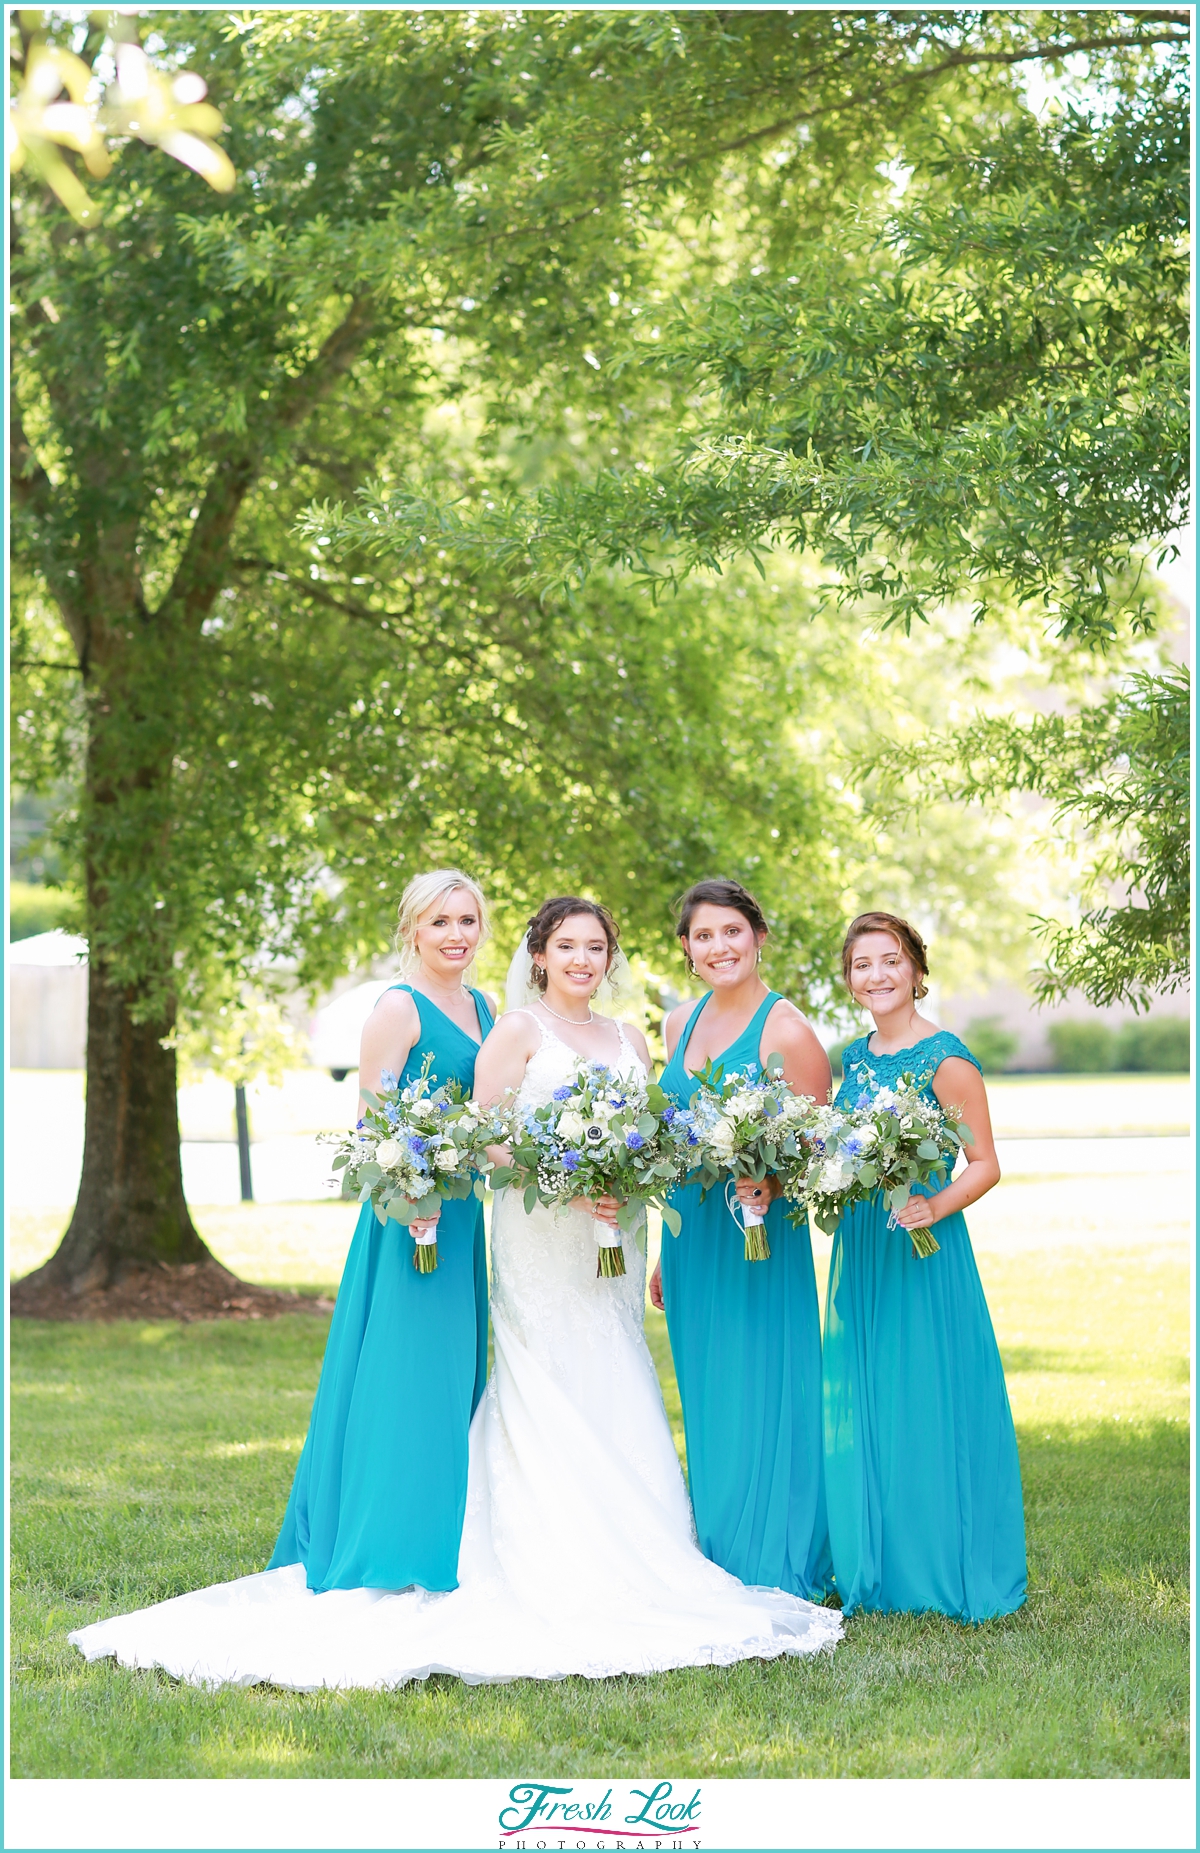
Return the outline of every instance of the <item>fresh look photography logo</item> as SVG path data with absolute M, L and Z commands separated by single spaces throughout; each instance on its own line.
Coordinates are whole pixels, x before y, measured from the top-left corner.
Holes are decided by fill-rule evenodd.
M 700 1848 L 700 1787 L 680 1786 L 664 1780 L 642 1787 L 582 1787 L 572 1784 L 522 1783 L 513 1786 L 499 1812 L 500 1847 L 528 1850 L 609 1847 L 616 1853 L 673 1853 Z

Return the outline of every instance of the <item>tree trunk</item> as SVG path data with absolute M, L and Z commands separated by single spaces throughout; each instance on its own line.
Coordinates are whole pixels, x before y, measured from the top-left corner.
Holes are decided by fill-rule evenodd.
M 111 983 L 102 964 L 92 961 L 89 972 L 85 1151 L 79 1193 L 71 1223 L 45 1274 L 78 1293 L 117 1284 L 130 1269 L 160 1263 L 175 1265 L 213 1259 L 194 1228 L 184 1197 L 181 1170 L 174 1048 L 162 1046 L 173 1028 L 173 1012 L 134 1022 L 135 996 Z
M 175 1014 L 170 916 L 157 896 L 164 878 L 169 881 L 172 815 L 170 786 L 175 727 L 172 694 L 183 676 L 164 626 L 153 630 L 137 607 L 124 624 L 92 616 L 85 684 L 88 733 L 83 812 L 89 951 L 86 1118 L 82 1176 L 73 1218 L 54 1257 L 22 1284 L 26 1290 L 55 1289 L 77 1296 L 116 1287 L 132 1270 L 213 1262 L 195 1229 L 183 1194 L 173 1038 Z M 138 960 L 123 971 L 107 950 L 114 936 L 136 944 Z

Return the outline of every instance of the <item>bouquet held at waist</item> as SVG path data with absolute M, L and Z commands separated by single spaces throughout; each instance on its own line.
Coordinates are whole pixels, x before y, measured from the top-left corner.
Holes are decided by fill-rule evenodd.
M 597 1276 L 611 1279 L 626 1273 L 620 1233 L 634 1230 L 652 1203 L 658 1206 L 667 1227 L 678 1234 L 680 1219 L 664 1194 L 690 1170 L 697 1141 L 688 1114 L 678 1112 L 659 1086 L 630 1079 L 601 1064 L 580 1057 L 571 1080 L 556 1089 L 550 1102 L 532 1109 L 511 1104 L 500 1110 L 512 1162 L 493 1171 L 492 1184 L 521 1188 L 527 1213 L 537 1204 L 559 1208 L 578 1198 L 617 1198 L 617 1229 L 596 1217 L 592 1220 L 598 1248 Z
M 823 1232 L 832 1234 L 845 1211 L 881 1192 L 890 1210 L 889 1227 L 896 1227 L 896 1213 L 905 1209 L 915 1185 L 945 1184 L 964 1143 L 972 1143 L 969 1126 L 920 1095 L 921 1080 L 906 1072 L 894 1088 L 878 1087 L 869 1064 L 861 1063 L 853 1070 L 861 1089 L 852 1107 L 825 1106 L 815 1109 L 805 1129 L 806 1161 L 784 1175 L 784 1193 L 795 1202 L 794 1221 L 808 1215 Z M 908 1230 L 916 1256 L 928 1259 L 940 1246 L 927 1227 Z
M 724 1180 L 727 1203 L 735 1222 L 733 1184 L 742 1177 L 761 1185 L 772 1174 L 786 1179 L 806 1159 L 805 1133 L 816 1107 L 811 1097 L 795 1095 L 783 1076 L 783 1057 L 772 1053 L 765 1064 L 728 1072 L 709 1061 L 697 1075 L 699 1086 L 690 1110 L 699 1146 L 694 1181 L 700 1181 L 703 1195 Z M 746 1261 L 768 1260 L 770 1251 L 764 1224 L 766 1210 L 741 1203 Z
M 371 1200 L 380 1223 L 392 1218 L 406 1226 L 415 1219 L 436 1219 L 432 1231 L 414 1236 L 413 1263 L 419 1273 L 431 1273 L 438 1266 L 436 1221 L 443 1201 L 484 1195 L 483 1176 L 492 1168 L 487 1148 L 498 1140 L 496 1117 L 482 1112 L 459 1083 L 451 1081 L 433 1088 L 429 1079 L 432 1054 L 417 1078 L 401 1089 L 395 1076 L 385 1070 L 377 1093 L 362 1090 L 367 1109 L 354 1131 L 338 1140 L 332 1169 L 344 1170 L 361 1203 Z

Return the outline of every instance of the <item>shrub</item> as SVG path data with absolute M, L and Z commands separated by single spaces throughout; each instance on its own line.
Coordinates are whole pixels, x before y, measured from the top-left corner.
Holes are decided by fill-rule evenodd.
M 965 1036 L 966 1044 L 979 1061 L 985 1073 L 998 1073 L 1004 1071 L 1010 1064 L 1018 1046 L 1018 1036 L 1003 1028 L 999 1017 L 989 1016 L 974 1019 L 968 1024 Z
M 1052 1067 L 1057 1071 L 1069 1073 L 1091 1073 L 1112 1071 L 1116 1060 L 1116 1038 L 1105 1022 L 1095 1019 L 1068 1019 L 1048 1025 L 1047 1034 L 1052 1053 Z
M 1184 1018 L 1160 1017 L 1132 1021 L 1122 1026 L 1117 1037 L 1117 1067 L 1125 1071 L 1168 1073 L 1185 1073 L 1189 1071 L 1189 1025 Z
M 73 898 L 63 891 L 19 880 L 10 882 L 9 939 L 12 943 L 68 924 L 73 918 Z

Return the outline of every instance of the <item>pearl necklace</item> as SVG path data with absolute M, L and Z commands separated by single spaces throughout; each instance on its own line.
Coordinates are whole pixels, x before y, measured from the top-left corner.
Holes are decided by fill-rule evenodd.
M 588 1008 L 588 1017 L 584 1019 L 574 1019 L 555 1011 L 544 998 L 538 1000 L 546 1011 L 558 1020 L 581 1026 L 594 1022 L 594 1014 L 591 1009 L 590 1002 Z

